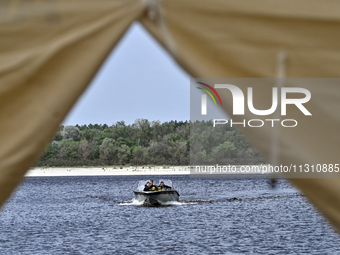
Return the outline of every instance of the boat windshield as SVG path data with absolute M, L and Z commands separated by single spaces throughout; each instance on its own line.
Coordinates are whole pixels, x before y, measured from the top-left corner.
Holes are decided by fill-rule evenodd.
M 149 180 L 141 180 L 138 182 L 137 191 L 143 191 L 146 184 Z

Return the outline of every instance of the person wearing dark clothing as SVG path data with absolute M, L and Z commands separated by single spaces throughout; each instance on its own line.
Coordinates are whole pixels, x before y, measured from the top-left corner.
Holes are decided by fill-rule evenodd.
M 159 189 L 160 187 L 160 190 L 169 190 L 172 188 L 169 186 L 165 185 L 163 181 L 160 183 Z
M 150 182 L 147 182 L 145 186 L 143 191 L 151 191 L 152 187 Z
M 154 191 L 159 189 L 158 188 L 157 186 L 153 184 L 153 180 L 151 178 L 150 182 L 151 186 L 150 190 Z
M 158 187 L 152 183 L 151 182 L 147 182 L 147 184 L 145 186 L 143 191 L 157 191 L 158 189 Z

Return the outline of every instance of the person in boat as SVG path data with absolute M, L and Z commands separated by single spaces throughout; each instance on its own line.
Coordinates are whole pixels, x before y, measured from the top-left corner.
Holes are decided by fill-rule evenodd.
M 163 181 L 161 181 L 160 186 L 159 185 L 158 190 L 169 190 L 172 188 L 169 186 L 165 185 Z
M 151 191 L 151 187 L 152 187 L 150 182 L 147 182 L 145 185 L 143 192 L 144 191 Z
M 151 182 L 152 180 L 149 182 L 147 182 L 145 186 L 143 191 L 157 191 L 158 189 L 158 187 Z
M 150 178 L 151 187 L 151 191 L 157 191 L 158 189 L 158 187 L 157 186 L 153 184 L 153 180 L 151 179 Z

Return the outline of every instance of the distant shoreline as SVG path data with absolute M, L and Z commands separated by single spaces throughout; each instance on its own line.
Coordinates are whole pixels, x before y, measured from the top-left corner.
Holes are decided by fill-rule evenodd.
M 155 167 L 124 167 L 120 168 L 109 166 L 111 167 L 48 167 L 44 168 L 40 167 L 36 167 L 29 170 L 25 175 L 25 177 L 37 177 L 60 176 L 112 176 L 135 175 L 190 175 L 190 167 L 188 166 Z

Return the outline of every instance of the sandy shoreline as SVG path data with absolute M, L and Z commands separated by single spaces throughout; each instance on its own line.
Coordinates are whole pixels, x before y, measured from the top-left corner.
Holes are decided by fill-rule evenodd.
M 270 174 L 265 167 L 266 165 L 243 165 L 230 166 L 229 172 L 227 168 L 219 171 L 208 167 L 192 168 L 190 173 L 190 166 L 172 166 L 166 167 L 162 166 L 148 167 L 150 166 L 128 167 L 113 166 L 101 167 L 39 167 L 30 169 L 26 174 L 25 177 L 52 176 L 111 176 L 134 175 L 187 175 L 191 174 L 197 177 L 206 177 L 214 175 L 214 177 L 228 176 L 236 176 L 234 175 L 243 176 L 250 175 L 253 177 L 256 175 L 260 175 L 264 178 L 264 174 Z M 254 170 L 257 172 L 248 172 Z M 245 171 L 246 168 L 250 171 Z
M 25 177 L 54 176 L 101 176 L 124 175 L 185 175 L 190 174 L 190 166 L 174 166 L 169 168 L 157 167 L 126 167 L 121 169 L 112 167 L 92 167 L 86 168 L 70 167 L 60 168 L 56 167 L 44 168 L 32 168 L 26 173 Z

